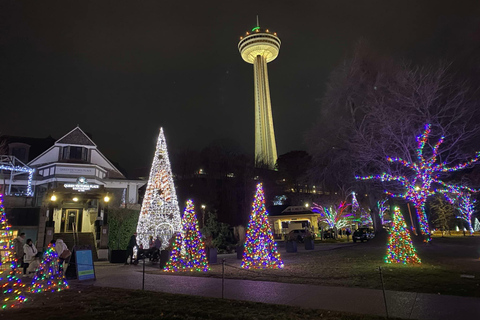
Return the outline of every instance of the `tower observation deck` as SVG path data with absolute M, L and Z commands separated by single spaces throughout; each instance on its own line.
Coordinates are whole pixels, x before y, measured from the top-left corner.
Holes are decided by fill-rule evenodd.
M 254 65 L 254 83 L 255 105 L 255 161 L 257 165 L 265 165 L 274 170 L 277 159 L 277 154 L 270 97 L 267 64 L 275 59 L 278 55 L 281 43 L 276 33 L 271 32 L 267 29 L 261 29 L 258 25 L 239 39 L 238 47 L 239 51 L 244 61 Z

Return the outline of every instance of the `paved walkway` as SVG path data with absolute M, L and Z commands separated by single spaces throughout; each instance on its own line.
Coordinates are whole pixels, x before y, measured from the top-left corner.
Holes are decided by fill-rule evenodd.
M 383 295 L 381 290 L 356 288 L 319 286 L 312 285 L 229 279 L 225 279 L 225 298 L 230 299 L 297 306 L 307 308 L 321 309 L 382 316 L 386 315 Z M 389 316 L 410 319 L 478 319 L 480 315 L 480 299 L 476 298 L 393 291 L 386 291 Z M 220 298 L 222 293 L 222 280 L 217 278 L 151 274 L 145 273 L 145 290 Z M 97 280 L 95 286 L 135 289 L 142 289 L 142 265 L 135 266 L 110 264 L 105 262 L 100 262 L 95 264 Z M 147 271 L 153 268 L 146 266 Z

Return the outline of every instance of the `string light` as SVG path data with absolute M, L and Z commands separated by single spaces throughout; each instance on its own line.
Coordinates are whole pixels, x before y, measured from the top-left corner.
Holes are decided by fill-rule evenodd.
M 145 248 L 149 248 L 149 236 L 159 236 L 162 240 L 162 249 L 166 248 L 171 237 L 181 230 L 181 221 L 179 208 L 174 184 L 172 174 L 163 128 L 161 128 L 158 138 L 149 178 L 145 193 L 137 227 L 137 241 Z
M 277 249 L 277 245 L 273 238 L 272 230 L 267 218 L 268 213 L 266 212 L 264 193 L 262 183 L 258 183 L 256 187 L 256 194 L 252 206 L 252 210 L 247 228 L 246 239 L 241 267 L 245 269 L 272 269 L 283 268 L 284 264 Z
M 1 216 L 0 221 L 0 244 L 1 254 L 0 265 L 6 265 L 10 264 L 10 269 L 9 273 L 6 277 L 6 282 L 1 285 L 1 291 L 3 292 L 2 301 L 2 309 L 7 309 L 15 307 L 28 300 L 23 295 L 24 285 L 19 277 L 21 270 L 17 267 L 18 262 L 14 257 L 14 251 L 13 234 L 6 218 L 6 215 L 3 204 L 3 195 L 0 193 L 0 212 Z M 0 282 L 5 279 L 0 278 Z
M 438 179 L 441 173 L 454 172 L 465 168 L 477 162 L 480 158 L 480 153 L 478 153 L 470 160 L 452 167 L 449 167 L 446 162 L 437 163 L 439 146 L 445 141 L 443 136 L 438 141 L 432 148 L 432 155 L 428 157 L 424 155 L 424 149 L 431 131 L 431 125 L 427 124 L 422 134 L 417 137 L 416 162 L 411 162 L 398 158 L 387 157 L 388 162 L 401 164 L 405 168 L 412 170 L 414 174 L 409 178 L 406 176 L 383 173 L 379 175 L 363 176 L 355 176 L 359 180 L 379 180 L 383 182 L 399 182 L 406 191 L 401 194 L 395 194 L 388 191 L 384 191 L 387 195 L 404 199 L 413 202 L 416 209 L 420 229 L 424 236 L 427 242 L 431 240 L 428 221 L 425 209 L 425 205 L 428 197 L 439 191 L 432 188 L 434 184 L 448 185 Z M 469 187 L 459 186 L 463 189 Z
M 353 218 L 353 213 L 348 213 L 346 209 L 351 205 L 346 203 L 346 201 L 343 201 L 335 208 L 331 206 L 327 207 L 321 206 L 313 202 L 312 211 L 321 215 L 319 221 L 327 224 L 331 228 L 335 228 L 340 229 L 348 226 Z
M 26 166 L 10 165 L 6 165 L 2 164 L 4 165 L 0 165 L 0 170 L 7 170 L 11 171 L 24 173 L 28 173 L 27 185 L 27 189 L 26 196 L 33 196 L 32 184 L 33 174 L 35 170 L 35 169 Z
M 474 228 L 472 225 L 472 216 L 475 212 L 475 206 L 477 201 L 472 198 L 471 192 L 476 192 L 478 191 L 468 188 L 463 189 L 458 186 L 454 185 L 450 185 L 443 183 L 444 189 L 439 190 L 437 191 L 443 193 L 448 202 L 455 206 L 457 208 L 459 215 L 456 217 L 465 221 L 468 225 L 469 234 L 473 234 Z
M 193 201 L 188 199 L 182 220 L 182 227 L 183 233 L 177 233 L 174 246 L 172 250 L 170 259 L 163 270 L 167 272 L 192 271 L 208 271 L 209 267 L 205 252 L 205 246 L 202 240 L 201 234 L 199 230 L 198 221 L 195 213 Z
M 382 225 L 391 222 L 387 220 L 387 212 L 389 212 L 390 211 L 388 206 L 387 203 L 388 199 L 382 199 L 377 202 L 377 206 L 379 214 L 379 215 Z
M 476 219 L 475 217 L 474 230 L 476 232 L 480 231 L 480 223 L 477 217 Z
M 388 242 L 387 253 L 385 259 L 385 263 L 394 263 L 411 264 L 416 263 L 420 264 L 421 262 L 412 243 L 411 238 L 404 219 L 398 207 L 395 206 L 393 216 L 393 224 L 389 234 L 389 238 Z
M 69 286 L 64 277 L 63 270 L 60 270 L 59 265 L 59 258 L 55 248 L 55 244 L 49 244 L 46 251 L 43 256 L 42 260 L 39 266 L 35 272 L 35 275 L 32 281 L 30 289 L 30 293 L 51 292 L 55 292 L 60 291 L 64 289 L 68 289 Z

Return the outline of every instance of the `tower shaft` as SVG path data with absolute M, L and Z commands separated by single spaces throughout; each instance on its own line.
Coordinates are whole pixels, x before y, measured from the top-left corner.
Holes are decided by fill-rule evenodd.
M 260 164 L 267 165 L 269 169 L 274 169 L 277 158 L 277 153 L 274 130 L 269 87 L 267 64 L 266 58 L 258 54 L 253 62 L 254 68 L 254 80 L 255 102 L 255 160 L 256 164 Z

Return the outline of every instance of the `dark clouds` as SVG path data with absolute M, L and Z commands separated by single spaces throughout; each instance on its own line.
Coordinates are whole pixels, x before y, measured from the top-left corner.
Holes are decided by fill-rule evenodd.
M 456 41 L 457 29 L 463 36 L 479 26 L 475 23 L 461 23 L 479 14 L 477 1 L 443 3 L 438 1 L 255 1 L 249 2 L 225 1 L 0 1 L 0 102 L 1 108 L 0 133 L 40 137 L 50 134 L 57 138 L 70 130 L 77 124 L 90 133 L 105 154 L 129 169 L 150 164 L 158 128 L 164 125 L 171 152 L 183 148 L 202 148 L 218 138 L 236 140 L 246 152 L 253 153 L 253 67 L 242 61 L 237 49 L 239 36 L 254 25 L 256 13 L 260 15 L 260 24 L 278 32 L 282 42 L 279 58 L 269 65 L 269 72 L 278 154 L 303 148 L 303 134 L 316 118 L 329 72 L 341 61 L 360 37 L 367 38 L 378 51 L 400 57 L 417 58 L 424 52 L 440 57 L 448 46 L 445 41 Z

